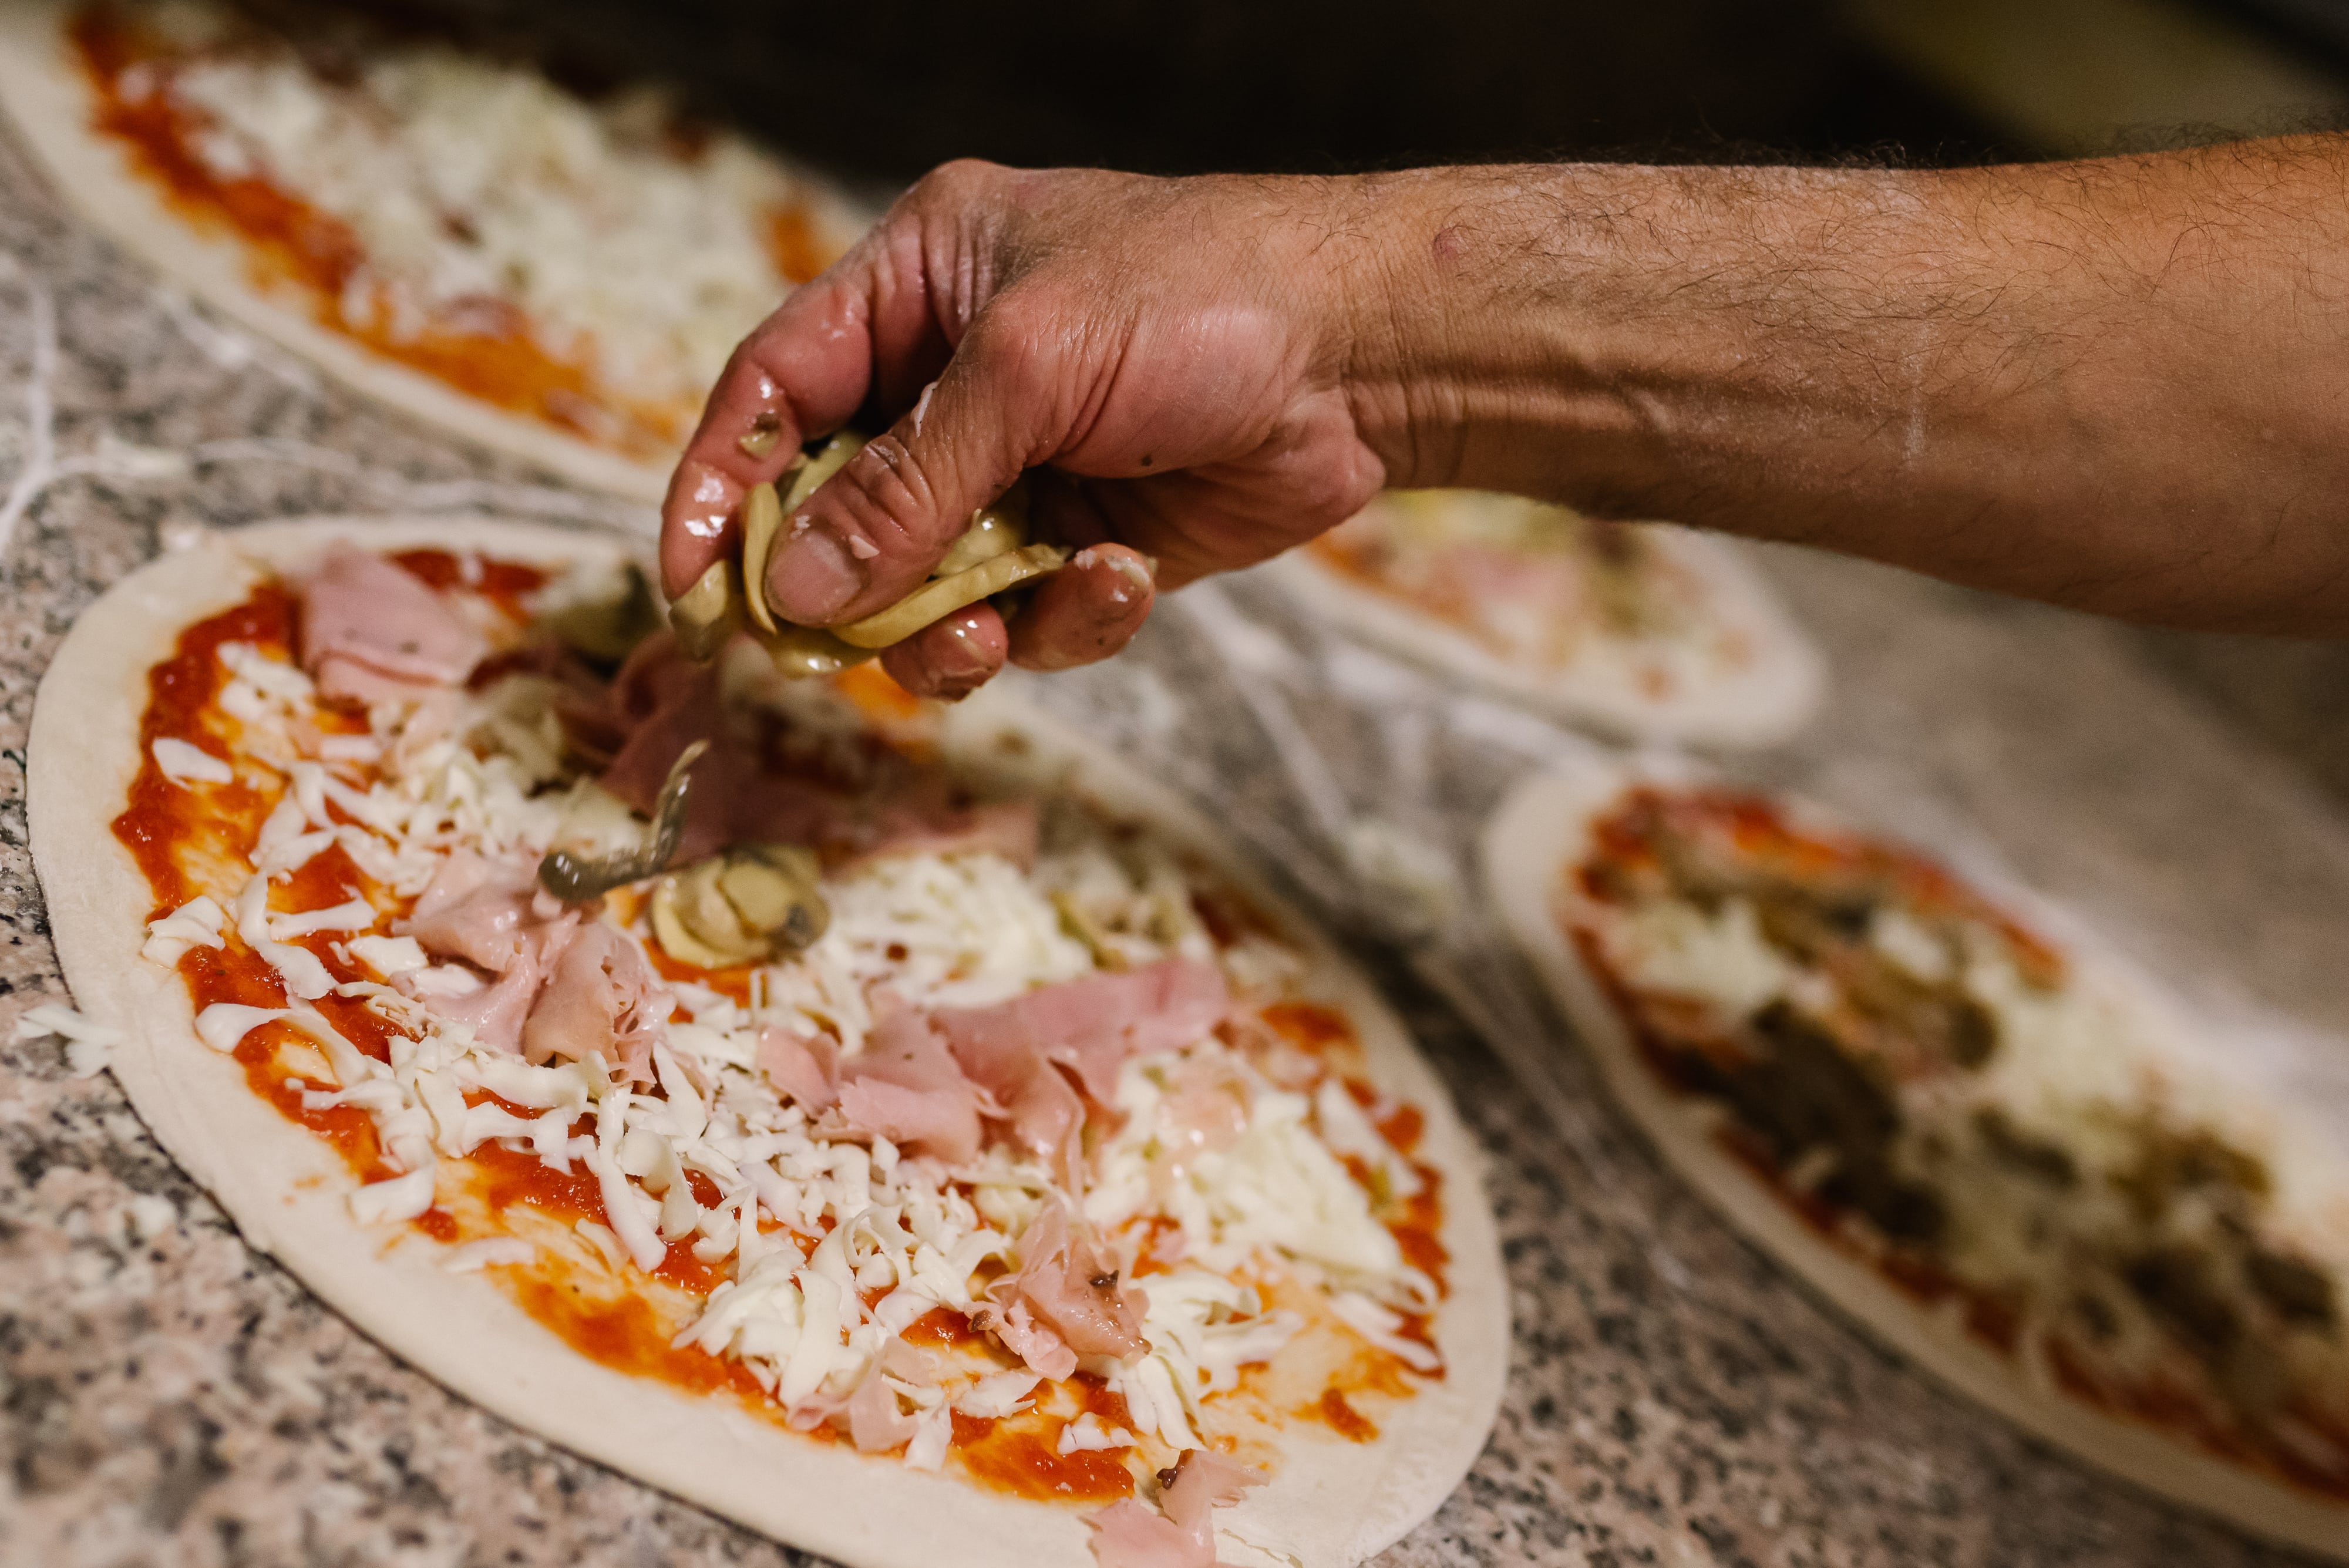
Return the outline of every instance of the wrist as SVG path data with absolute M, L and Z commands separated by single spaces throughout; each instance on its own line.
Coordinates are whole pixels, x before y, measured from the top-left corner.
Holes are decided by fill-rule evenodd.
M 1626 389 L 1639 340 L 1611 318 L 1606 303 L 1620 293 L 1619 271 L 1633 259 L 1593 225 L 1575 218 L 1582 182 L 1634 181 L 1655 171 L 1497 167 L 1442 169 L 1364 177 L 1353 182 L 1350 226 L 1361 236 L 1346 277 L 1344 387 L 1361 437 L 1386 462 L 1391 486 L 1461 485 L 1551 495 L 1608 492 L 1633 487 L 1645 410 Z

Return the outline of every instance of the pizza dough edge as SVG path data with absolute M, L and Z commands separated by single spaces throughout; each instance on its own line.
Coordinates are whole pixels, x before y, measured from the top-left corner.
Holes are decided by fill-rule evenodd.
M 297 565 L 337 535 L 379 548 L 433 544 L 555 564 L 626 550 L 611 535 L 447 516 L 413 520 L 341 518 L 257 524 L 144 563 L 82 612 L 42 679 L 30 730 L 27 792 L 32 848 L 60 962 L 78 1008 L 129 1035 L 112 1054 L 115 1075 L 159 1142 L 222 1206 L 250 1245 L 273 1256 L 361 1332 L 459 1396 L 550 1440 L 770 1536 L 863 1568 L 923 1568 L 947 1557 L 981 1568 L 1092 1564 L 1088 1532 L 1075 1511 L 1012 1498 L 806 1438 L 584 1360 L 480 1275 L 451 1275 L 437 1264 L 441 1248 L 415 1231 L 362 1228 L 344 1206 L 356 1180 L 331 1149 L 249 1091 L 241 1065 L 197 1043 L 185 988 L 137 955 L 153 895 L 109 828 L 134 773 L 147 671 L 191 622 L 242 599 L 256 578 L 253 564 Z M 1201 829 L 1202 820 L 1116 761 L 1005 697 L 968 711 L 964 726 L 1026 733 L 1050 755 L 1069 745 L 1087 787 L 1112 806 L 1129 803 L 1307 939 L 1316 993 L 1341 1002 L 1361 1030 L 1374 1076 L 1422 1106 L 1428 1126 L 1423 1156 L 1444 1171 L 1454 1290 L 1436 1323 L 1450 1375 L 1382 1417 L 1382 1437 L 1369 1445 L 1309 1439 L 1289 1454 L 1272 1481 L 1216 1518 L 1220 1528 L 1316 1563 L 1350 1563 L 1385 1547 L 1436 1509 L 1481 1451 L 1497 1410 L 1508 1349 L 1507 1288 L 1473 1145 L 1431 1072 L 1367 980 Z
M 1644 1067 L 1629 1032 L 1553 916 L 1551 899 L 1562 869 L 1586 846 L 1588 820 L 1634 782 L 1679 786 L 1709 776 L 1700 766 L 1672 759 L 1602 761 L 1593 756 L 1521 779 L 1488 820 L 1479 843 L 1485 880 L 1506 926 L 1601 1075 L 1610 1096 L 1672 1174 L 1685 1182 L 1744 1239 L 1789 1272 L 1827 1308 L 1967 1398 L 2076 1460 L 2172 1502 L 2211 1515 L 2254 1535 L 2349 1563 L 2349 1504 L 2333 1504 L 2201 1453 L 2151 1428 L 2106 1415 L 2060 1393 L 2032 1388 L 2013 1364 L 1904 1294 L 1872 1270 L 1827 1243 L 1709 1137 L 1707 1127 Z M 2073 956 L 2106 984 L 2116 981 L 2094 951 Z M 1991 889 L 2004 902 L 2018 890 Z

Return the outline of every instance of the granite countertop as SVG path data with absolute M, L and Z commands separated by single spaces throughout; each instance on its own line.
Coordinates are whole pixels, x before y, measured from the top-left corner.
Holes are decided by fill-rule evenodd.
M 1415 963 L 1330 849 L 1350 823 L 1375 816 L 1455 855 L 1509 777 L 1574 741 L 1292 625 L 1271 591 L 1246 581 L 1172 600 L 1131 657 L 1030 689 L 1205 796 L 1306 897 L 1340 920 L 1413 1022 L 1485 1148 L 1512 1282 L 1514 1366 L 1496 1432 L 1463 1487 L 1385 1560 L 1399 1566 L 1516 1563 L 1758 1565 L 2267 1563 L 2287 1559 L 2055 1457 L 1889 1356 L 1712 1219 L 1604 1105 L 1569 1035 L 1529 1000 L 1513 961 L 1483 946 L 1474 898 Z M 109 1076 L 69 1077 L 55 1041 L 0 1048 L 0 1561 L 11 1564 L 766 1564 L 801 1556 L 506 1427 L 387 1355 L 254 1252 L 152 1142 Z M 2349 830 L 2269 722 L 2258 741 L 2232 728 L 2136 634 L 1849 564 L 1773 553 L 1766 564 L 1835 661 L 1837 699 L 1800 743 L 1740 768 L 2019 866 L 2123 931 L 2127 946 L 2237 1005 L 2349 1032 L 2349 1002 L 2333 984 L 2349 903 Z M 23 744 L 38 676 L 77 612 L 122 573 L 186 531 L 312 513 L 470 509 L 646 525 L 636 510 L 573 493 L 401 423 L 189 307 L 75 223 L 0 146 L 0 515 L 10 589 L 0 617 L 0 1035 L 22 1008 L 63 995 L 25 841 Z M 1520 1074 L 1437 995 L 1449 978 Z

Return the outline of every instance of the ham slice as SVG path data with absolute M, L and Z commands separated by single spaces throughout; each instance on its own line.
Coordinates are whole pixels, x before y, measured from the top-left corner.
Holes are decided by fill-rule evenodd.
M 1077 1367 L 1077 1355 L 1055 1332 L 1038 1322 L 1027 1303 L 1015 1295 L 1009 1305 L 1002 1309 L 990 1325 L 1004 1346 L 1039 1375 L 1057 1382 L 1073 1375 Z
M 607 1064 L 624 1065 L 635 1080 L 652 1083 L 651 1044 L 659 1024 L 668 1015 L 671 1001 L 634 940 L 608 925 L 594 921 L 580 928 L 547 963 L 546 980 L 520 1033 L 523 1055 L 535 1065 L 553 1059 L 577 1060 L 599 1053 Z
M 1005 1307 L 999 1336 L 1035 1371 L 1058 1380 L 1073 1373 L 1077 1357 L 1101 1355 L 1122 1360 L 1146 1348 L 1139 1327 L 1148 1302 L 1139 1290 L 1120 1290 L 1121 1269 L 1116 1260 L 1074 1226 L 1060 1197 L 1054 1194 L 1019 1238 L 1020 1268 L 1015 1278 L 993 1287 Z
M 845 1404 L 845 1412 L 853 1442 L 860 1452 L 885 1452 L 901 1447 L 914 1437 L 919 1425 L 916 1417 L 899 1411 L 896 1397 L 876 1363 Z
M 1113 1099 L 1118 1069 L 1132 1056 L 1188 1045 L 1207 1035 L 1229 1010 L 1229 996 L 1220 970 L 1209 961 L 1170 958 L 1129 972 L 1101 974 L 1036 989 L 991 1008 L 943 1012 L 938 1019 L 951 1038 L 990 1041 L 989 1050 L 1009 1049 L 1004 1042 L 1022 1042 L 1042 1055 L 1071 1068 L 1092 1098 L 1105 1105 Z
M 1071 1193 L 1081 1193 L 1085 1173 L 1081 1142 L 1085 1109 L 1073 1086 L 1040 1051 L 1016 1014 L 998 1007 L 945 1012 L 936 1018 L 962 1070 L 1004 1111 L 1012 1140 L 1027 1152 L 1045 1159 L 1053 1168 L 1055 1180 Z
M 1180 1456 L 1171 1481 L 1163 1480 L 1158 1514 L 1134 1500 L 1125 1499 L 1085 1518 L 1095 1532 L 1092 1545 L 1100 1568 L 1216 1568 L 1212 1509 L 1232 1504 L 1266 1479 L 1262 1473 L 1209 1450 L 1191 1449 Z
M 523 1030 L 547 974 L 574 931 L 577 918 L 567 915 L 554 923 L 533 927 L 520 943 L 494 984 L 459 997 L 428 993 L 419 997 L 429 1011 L 444 1021 L 471 1025 L 478 1041 L 495 1049 L 520 1054 Z
M 839 1112 L 853 1128 L 885 1137 L 910 1152 L 932 1155 L 953 1165 L 975 1159 L 981 1144 L 981 1108 L 995 1108 L 959 1068 L 946 1042 L 926 1019 L 887 991 L 873 993 L 874 1025 L 864 1051 L 840 1065 Z
M 532 868 L 526 865 L 492 862 L 473 852 L 460 849 L 450 854 L 416 902 L 408 919 L 395 925 L 395 933 L 414 937 L 426 950 L 438 956 L 460 958 L 495 974 L 504 974 L 526 945 L 528 930 L 537 922 L 533 908 L 537 887 Z
M 369 701 L 416 697 L 423 687 L 460 683 L 487 649 L 481 634 L 426 584 L 378 554 L 338 542 L 300 587 L 299 660 L 326 695 Z
M 828 1039 L 802 1035 L 771 1025 L 761 1031 L 756 1056 L 757 1064 L 777 1090 L 812 1112 L 823 1110 L 839 1102 L 836 1046 Z

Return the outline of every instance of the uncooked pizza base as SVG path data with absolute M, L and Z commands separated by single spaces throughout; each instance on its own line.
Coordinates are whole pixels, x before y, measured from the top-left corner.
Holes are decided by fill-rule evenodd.
M 35 858 L 60 961 L 78 1008 L 127 1035 L 110 1066 L 158 1141 L 221 1203 L 251 1245 L 273 1256 L 364 1332 L 459 1395 L 554 1441 L 777 1539 L 865 1568 L 926 1568 L 947 1560 L 976 1568 L 1092 1568 L 1089 1532 L 1077 1511 L 1012 1498 L 788 1432 L 748 1413 L 608 1369 L 579 1356 L 481 1275 L 447 1272 L 441 1245 L 413 1231 L 364 1228 L 345 1206 L 357 1180 L 331 1147 L 252 1093 L 237 1063 L 201 1044 L 181 980 L 138 956 L 154 896 L 109 826 L 137 771 L 148 671 L 190 623 L 243 600 L 266 566 L 305 565 L 337 535 L 384 549 L 433 545 L 553 566 L 613 560 L 623 546 L 589 534 L 475 519 L 309 521 L 242 528 L 148 563 L 82 613 L 43 680 L 31 726 L 28 806 Z M 1251 876 L 1198 815 L 1098 748 L 1013 700 L 991 694 L 955 709 L 943 742 L 948 753 L 988 754 L 1009 735 L 1104 808 L 1149 822 L 1268 910 L 1309 959 L 1309 995 L 1340 1008 L 1358 1027 L 1371 1079 L 1426 1116 L 1423 1158 L 1445 1176 L 1443 1241 L 1454 1259 L 1453 1289 L 1433 1325 L 1448 1373 L 1387 1414 L 1380 1438 L 1359 1445 L 1299 1430 L 1271 1481 L 1216 1517 L 1234 1561 L 1348 1564 L 1385 1548 L 1442 1503 L 1481 1449 L 1496 1410 L 1508 1351 L 1507 1289 L 1472 1145 L 1435 1079 L 1369 982 Z
M 1706 605 L 1752 638 L 1754 657 L 1745 670 L 1658 699 L 1583 662 L 1544 671 L 1511 661 L 1446 621 L 1351 579 L 1304 548 L 1269 563 L 1266 572 L 1307 607 L 1353 633 L 1392 651 L 1575 722 L 1632 742 L 1679 742 L 1712 748 L 1760 748 L 1785 741 L 1808 721 L 1824 693 L 1825 661 L 1751 568 L 1724 543 L 1680 529 L 1656 529 L 1649 543 L 1702 584 Z
M 1668 759 L 1619 763 L 1594 758 L 1526 778 L 1512 790 L 1485 829 L 1481 846 L 1485 884 L 1508 929 L 1598 1064 L 1610 1093 L 1672 1168 L 1745 1237 L 1795 1272 L 1839 1312 L 1956 1389 L 2050 1444 L 2132 1483 L 2272 1539 L 2349 1563 L 2349 1509 L 2209 1458 L 2149 1428 L 2110 1417 L 2058 1392 L 2033 1386 L 2016 1364 L 1973 1339 L 1953 1320 L 1923 1308 L 1864 1263 L 1829 1243 L 1713 1137 L 1719 1122 L 1708 1107 L 1673 1094 L 1645 1064 L 1628 1029 L 1566 936 L 1556 915 L 1562 872 L 1588 852 L 1588 824 L 1635 784 L 1686 786 L 1703 775 Z M 2141 986 L 2109 954 L 2070 950 L 2077 983 L 2137 990 Z M 2013 888 L 1998 888 L 1996 897 L 2028 919 L 2039 912 Z
M 527 462 L 577 483 L 635 501 L 657 504 L 664 496 L 672 467 L 630 459 L 550 425 L 477 400 L 419 370 L 381 356 L 316 320 L 306 294 L 265 292 L 253 283 L 249 250 L 236 235 L 186 222 L 135 168 L 124 146 L 90 127 L 94 97 L 65 36 L 75 0 L 11 0 L 0 7 L 0 104 L 56 188 L 83 216 L 140 260 L 242 326 L 303 358 L 358 391 L 450 435 Z M 821 228 L 844 244 L 871 221 L 851 201 L 796 169 Z

